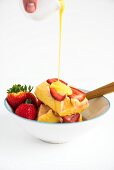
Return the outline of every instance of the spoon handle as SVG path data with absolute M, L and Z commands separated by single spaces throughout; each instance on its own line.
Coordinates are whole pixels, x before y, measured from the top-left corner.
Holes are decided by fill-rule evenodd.
M 111 83 L 96 89 L 92 91 L 86 93 L 86 96 L 88 100 L 91 99 L 103 96 L 103 95 L 114 92 L 114 82 Z

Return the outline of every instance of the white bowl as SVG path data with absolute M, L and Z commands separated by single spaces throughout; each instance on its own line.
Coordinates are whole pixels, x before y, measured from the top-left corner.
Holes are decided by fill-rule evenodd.
M 4 103 L 4 104 L 8 112 L 14 120 L 15 121 L 17 121 L 27 132 L 33 136 L 42 140 L 46 142 L 55 143 L 62 143 L 67 142 L 74 138 L 76 138 L 80 135 L 81 135 L 93 127 L 94 127 L 97 122 L 99 122 L 98 120 L 102 121 L 102 119 L 100 120 L 99 118 L 105 117 L 102 115 L 106 115 L 105 113 L 109 110 L 110 104 L 107 98 L 103 97 L 102 97 L 94 99 L 90 100 L 89 101 L 89 107 L 86 111 L 82 113 L 85 121 L 81 122 L 71 123 L 47 123 L 39 122 L 35 120 L 29 120 L 16 115 L 17 114 L 13 113 L 11 108 L 7 102 L 5 98 Z

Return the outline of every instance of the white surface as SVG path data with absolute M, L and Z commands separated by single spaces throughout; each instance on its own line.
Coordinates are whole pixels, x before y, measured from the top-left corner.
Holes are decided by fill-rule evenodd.
M 76 170 L 74 169 L 82 170 L 86 170 L 90 169 L 95 170 L 114 170 L 114 114 L 113 116 L 114 108 L 114 93 L 107 96 L 111 103 L 111 107 L 109 113 L 109 119 L 105 119 L 101 124 L 93 129 L 85 135 L 76 140 L 66 144 L 60 145 L 53 145 L 42 142 L 31 137 L 23 132 L 20 127 L 13 122 L 7 114 L 3 105 L 3 100 L 6 95 L 5 90 L 15 83 L 23 83 L 36 85 L 41 82 L 50 77 L 57 77 L 57 58 L 58 42 L 57 44 L 58 36 L 58 14 L 56 13 L 45 20 L 38 22 L 33 22 L 32 20 L 28 20 L 21 12 L 18 1 L 12 0 L 0 0 L 0 60 L 0 101 L 1 105 L 0 110 L 0 169 L 4 170 L 15 169 L 39 169 L 43 170 L 45 169 Z M 112 0 L 71 0 L 65 0 L 66 4 L 66 10 L 64 14 L 63 31 L 62 60 L 61 77 L 68 82 L 75 84 L 79 87 L 91 90 L 98 87 L 113 81 L 114 66 L 114 1 Z

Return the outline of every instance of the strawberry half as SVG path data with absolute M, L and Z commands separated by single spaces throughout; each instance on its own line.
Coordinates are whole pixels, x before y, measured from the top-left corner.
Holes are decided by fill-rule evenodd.
M 58 78 L 51 78 L 53 79 L 49 79 L 48 78 L 47 83 L 52 84 L 54 82 L 58 81 Z M 60 82 L 66 85 L 68 84 L 62 80 L 59 80 Z
M 63 96 L 57 93 L 57 92 L 54 88 L 50 88 L 50 92 L 53 97 L 58 101 L 63 101 L 65 99 L 66 95 L 63 95 Z
M 25 118 L 32 120 L 34 120 L 35 119 L 37 114 L 36 107 L 32 104 L 22 103 L 24 104 L 19 105 L 16 110 L 15 112 L 16 114 L 17 115 L 22 117 Z
M 84 100 L 86 96 L 86 94 L 80 90 L 77 89 L 73 87 L 69 87 L 72 89 L 72 95 L 69 95 L 70 98 L 75 98 L 79 100 L 80 102 Z
M 61 117 L 63 118 L 63 122 L 65 123 L 69 123 L 78 122 L 80 117 L 80 114 L 78 112 L 77 114 L 73 114 L 68 116 Z

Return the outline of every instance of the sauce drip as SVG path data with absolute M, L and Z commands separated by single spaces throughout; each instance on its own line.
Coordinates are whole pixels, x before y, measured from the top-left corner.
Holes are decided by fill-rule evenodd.
M 62 22 L 64 7 L 64 0 L 59 0 L 60 5 L 59 18 L 59 27 L 60 25 L 59 32 L 59 47 L 58 60 L 58 82 L 60 78 L 60 73 L 61 59 L 61 48 L 62 34 Z

